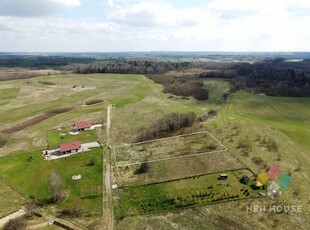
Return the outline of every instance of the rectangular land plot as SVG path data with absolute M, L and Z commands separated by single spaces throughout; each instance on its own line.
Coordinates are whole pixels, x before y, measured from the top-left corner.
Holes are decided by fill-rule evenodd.
M 223 146 L 207 132 L 199 132 L 197 133 L 189 134 L 178 136 L 148 141 L 133 144 L 118 146 L 114 147 L 114 157 L 116 166 L 119 166 L 129 164 L 133 164 L 146 161 L 153 161 L 165 159 L 169 159 L 183 156 L 200 154 L 208 152 L 223 151 L 227 149 Z
M 16 211 L 20 208 L 22 204 L 26 202 L 20 195 L 6 184 L 1 180 L 0 181 L 0 202 L 1 206 L 0 213 L 0 219 L 5 216 L 10 214 Z
M 211 152 L 200 155 L 191 156 L 153 162 L 146 162 L 138 164 L 128 165 L 115 168 L 115 182 L 120 186 L 126 186 L 147 184 L 180 179 L 200 175 L 248 168 L 243 163 L 228 151 L 221 151 L 219 152 Z
M 251 172 L 247 170 L 242 170 L 242 173 L 250 177 L 251 181 L 246 185 L 240 183 L 235 171 L 229 171 L 225 173 L 229 176 L 226 180 L 218 180 L 219 173 L 211 174 L 174 181 L 148 185 L 127 187 L 118 189 L 114 192 L 116 197 L 114 205 L 115 205 L 116 217 L 118 219 L 126 216 L 161 212 L 177 210 L 181 208 L 198 205 L 203 205 L 234 200 L 259 197 L 258 192 L 260 190 L 254 190 L 249 186 L 255 178 Z
M 55 130 L 49 130 L 47 133 L 48 144 L 50 148 L 56 148 L 60 145 L 58 144 L 66 143 L 74 141 L 81 141 L 81 143 L 94 142 L 98 139 L 96 134 L 96 130 L 88 130 L 82 131 L 75 135 L 70 134 L 70 129 L 66 128 L 62 128 L 61 130 L 53 129 Z

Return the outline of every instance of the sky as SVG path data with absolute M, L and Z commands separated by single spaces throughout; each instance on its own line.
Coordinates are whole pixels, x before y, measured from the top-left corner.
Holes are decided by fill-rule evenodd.
M 310 51 L 310 0 L 148 0 L 10 0 L 0 0 L 0 52 L 98 52 L 131 51 L 231 51 L 257 51 L 261 52 L 270 51 Z

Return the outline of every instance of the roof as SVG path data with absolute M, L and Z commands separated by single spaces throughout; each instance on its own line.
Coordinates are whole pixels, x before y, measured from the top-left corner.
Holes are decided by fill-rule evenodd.
M 60 144 L 59 148 L 61 152 L 65 152 L 78 149 L 82 146 L 81 145 L 80 141 L 76 141 L 68 143 Z
M 269 186 L 268 189 L 268 191 L 272 191 L 273 190 L 277 191 L 280 187 L 278 184 L 273 181 Z
M 92 125 L 92 123 L 88 121 L 81 121 L 83 122 L 79 122 L 75 123 L 74 128 L 77 129 L 90 128 Z
M 229 176 L 227 174 L 223 173 L 218 176 L 224 177 Z
M 275 176 L 279 175 L 281 171 L 278 165 L 274 164 L 269 168 L 268 173 L 268 175 L 271 180 L 274 180 L 275 178 Z
M 262 187 L 264 185 L 258 181 L 255 181 L 253 182 L 254 186 L 258 187 Z

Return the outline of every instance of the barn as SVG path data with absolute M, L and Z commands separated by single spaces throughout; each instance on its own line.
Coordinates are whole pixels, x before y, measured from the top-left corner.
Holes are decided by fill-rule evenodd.
M 73 128 L 77 131 L 81 131 L 89 129 L 92 125 L 92 123 L 88 121 L 81 121 L 83 122 L 78 122 L 74 124 Z
M 78 141 L 73 141 L 75 142 L 71 142 L 62 144 L 59 145 L 59 151 L 63 154 L 68 154 L 78 152 L 80 149 L 81 151 L 81 143 Z

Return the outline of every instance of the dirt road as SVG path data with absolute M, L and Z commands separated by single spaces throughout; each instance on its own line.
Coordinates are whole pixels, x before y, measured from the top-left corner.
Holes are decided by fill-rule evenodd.
M 1 219 L 0 220 L 0 229 L 11 219 L 15 219 L 22 216 L 26 214 L 25 210 L 21 209 Z
M 112 109 L 112 105 L 109 105 L 107 109 L 107 113 L 106 134 L 106 145 L 104 150 L 105 154 L 104 156 L 105 162 L 104 160 L 105 166 L 105 175 L 104 182 L 106 194 L 103 194 L 107 196 L 102 199 L 107 199 L 108 203 L 108 213 L 107 218 L 108 218 L 107 222 L 109 230 L 113 230 L 114 228 L 114 220 L 113 205 L 112 201 L 111 182 L 111 152 L 109 146 L 110 148 L 111 142 L 110 137 L 111 117 Z

